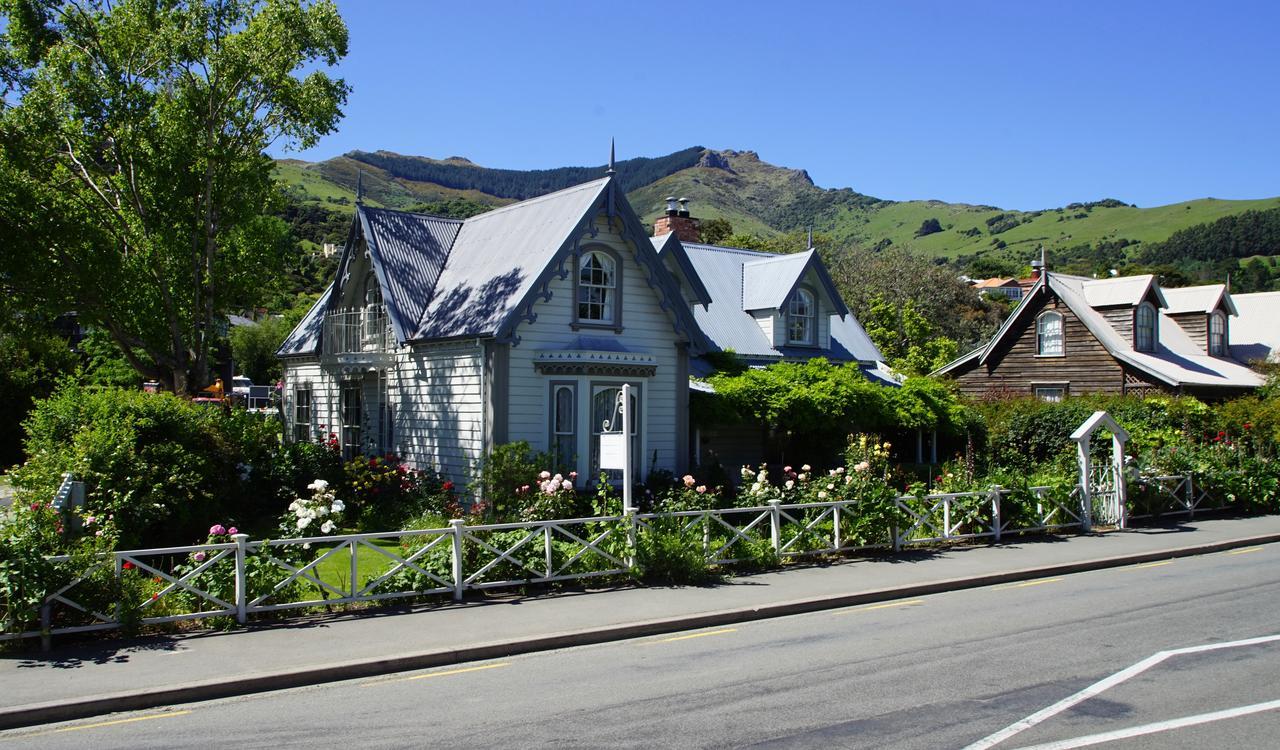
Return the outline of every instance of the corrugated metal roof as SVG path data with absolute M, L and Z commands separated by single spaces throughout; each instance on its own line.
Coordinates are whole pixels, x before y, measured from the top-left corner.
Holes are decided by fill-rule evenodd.
M 472 217 L 464 222 L 435 285 L 434 295 L 424 311 L 412 339 L 433 339 L 493 335 L 539 280 L 551 259 L 569 240 L 608 184 L 609 178 L 604 178 Z
M 815 253 L 809 250 L 804 252 L 784 255 L 774 255 L 744 263 L 742 267 L 742 310 L 780 309 L 785 304 Z
M 785 356 L 803 357 L 824 356 L 834 361 L 880 362 L 883 357 L 852 314 L 830 316 L 832 347 L 826 350 L 807 348 L 774 348 L 744 303 L 744 268 L 765 261 L 759 268 L 788 271 L 773 276 L 774 284 L 782 289 L 781 298 L 772 292 L 766 293 L 781 300 L 774 307 L 779 307 L 800 277 L 799 273 L 789 273 L 797 268 L 802 272 L 808 263 L 821 264 L 813 250 L 793 256 L 778 256 L 768 253 L 703 244 L 681 243 L 698 275 L 704 281 L 713 302 L 708 308 L 695 308 L 693 317 L 718 350 L 731 350 L 748 359 L 779 359 Z M 764 286 L 763 277 L 756 277 L 751 283 Z M 835 302 L 843 308 L 843 301 L 835 294 Z M 788 261 L 778 264 L 776 260 Z
M 1209 313 L 1218 308 L 1220 303 L 1224 303 L 1228 313 L 1233 315 L 1237 312 L 1232 302 L 1232 297 L 1227 292 L 1225 283 L 1190 287 L 1162 289 L 1167 305 L 1166 312 L 1173 314 L 1195 312 Z
M 1122 305 L 1137 306 L 1153 287 L 1160 302 L 1158 306 L 1164 307 L 1166 304 L 1154 276 L 1150 274 L 1139 275 L 1106 279 L 1086 279 L 1082 277 L 1068 277 L 1082 281 L 1081 288 L 1084 300 L 1092 307 L 1101 307 Z M 1062 274 L 1054 274 L 1058 276 L 1065 276 Z
M 712 300 L 710 294 L 692 265 L 686 252 L 674 233 L 668 233 L 650 238 L 655 250 L 666 263 L 668 257 L 675 262 L 669 265 L 668 269 L 679 274 L 680 279 L 690 287 L 693 299 L 697 304 L 709 305 Z
M 334 285 L 331 283 L 277 350 L 277 357 L 313 355 L 319 352 L 320 341 L 324 315 L 333 293 Z
M 1244 362 L 1263 360 L 1280 361 L 1280 292 L 1263 292 L 1246 294 L 1232 295 L 1238 315 L 1230 321 L 1228 328 L 1231 353 Z
M 376 261 L 373 265 L 384 290 L 384 302 L 397 337 L 402 343 L 412 335 L 436 284 L 454 241 L 462 225 L 463 221 L 411 213 L 360 206 L 358 210 L 362 218 L 367 244 Z

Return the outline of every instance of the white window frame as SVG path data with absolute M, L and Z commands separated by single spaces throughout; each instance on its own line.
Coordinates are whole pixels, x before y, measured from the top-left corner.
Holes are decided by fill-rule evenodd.
M 786 320 L 788 344 L 805 345 L 812 345 L 816 344 L 817 312 L 817 296 L 811 291 L 803 287 L 797 289 L 788 301 Z M 795 337 L 797 325 L 801 328 L 801 337 Z M 807 312 L 804 310 L 807 304 Z
M 596 419 L 595 403 L 597 395 L 607 391 L 619 391 L 624 382 L 591 381 L 589 391 L 590 396 L 586 406 L 589 422 L 589 430 L 590 440 L 587 473 L 591 481 L 595 481 L 603 471 L 598 467 L 600 450 L 599 441 L 602 430 L 601 420 Z M 631 386 L 633 405 L 633 412 L 631 422 L 631 442 L 633 475 L 636 481 L 641 481 L 646 474 L 644 466 L 644 442 L 642 386 L 640 382 L 628 381 Z M 603 470 L 612 483 L 621 483 L 621 470 Z M 616 403 L 616 392 L 612 399 Z
M 314 423 L 314 392 L 309 383 L 305 385 L 294 389 L 293 420 L 293 436 L 294 442 L 311 442 L 313 434 L 312 430 Z
M 573 304 L 573 327 L 604 328 L 621 331 L 622 319 L 622 262 L 618 254 L 602 246 L 592 246 L 583 249 L 575 266 Z M 588 279 L 584 281 L 583 274 L 586 267 L 594 258 L 599 265 L 603 281 L 594 279 L 594 274 L 588 272 Z M 598 293 L 598 299 L 592 299 L 594 293 Z M 591 317 L 596 313 L 600 317 Z
M 362 381 L 350 380 L 341 382 L 339 390 L 339 400 L 340 434 L 342 457 L 347 460 L 364 453 L 362 439 L 364 410 Z M 354 421 L 350 420 L 353 415 Z
M 1065 357 L 1065 316 L 1060 312 L 1053 310 L 1041 312 L 1036 321 L 1036 357 Z M 1054 342 L 1054 335 L 1045 330 L 1047 321 L 1055 317 L 1057 321 L 1058 327 L 1056 334 L 1056 351 L 1052 351 L 1045 345 Z
M 1155 352 L 1158 344 L 1158 315 L 1154 306 L 1148 302 L 1142 302 L 1134 311 L 1134 349 L 1142 352 Z M 1144 315 L 1149 317 L 1150 321 L 1149 327 L 1143 324 Z M 1144 341 L 1144 332 L 1149 329 L 1149 340 Z
M 1219 311 L 1215 311 L 1209 315 L 1207 339 L 1208 353 L 1212 356 L 1225 356 L 1227 352 L 1227 320 L 1225 314 Z

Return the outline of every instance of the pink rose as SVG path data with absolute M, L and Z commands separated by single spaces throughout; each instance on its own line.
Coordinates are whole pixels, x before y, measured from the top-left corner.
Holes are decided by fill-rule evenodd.
M 227 534 L 231 535 L 235 535 L 239 533 L 237 528 L 235 527 L 231 527 L 227 529 Z
M 228 531 L 220 524 L 214 524 L 209 530 L 209 534 L 212 536 L 216 536 L 225 535 Z

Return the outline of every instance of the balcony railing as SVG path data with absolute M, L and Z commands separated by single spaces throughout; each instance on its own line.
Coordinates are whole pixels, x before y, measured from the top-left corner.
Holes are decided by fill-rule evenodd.
M 324 324 L 324 351 L 330 355 L 349 355 L 390 353 L 395 350 L 397 343 L 384 306 L 376 306 L 363 309 L 334 312 L 326 314 Z

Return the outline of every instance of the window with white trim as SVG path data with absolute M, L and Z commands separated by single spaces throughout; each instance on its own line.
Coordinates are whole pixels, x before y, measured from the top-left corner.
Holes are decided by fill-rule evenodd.
M 575 383 L 551 383 L 550 446 L 551 452 L 557 468 L 574 468 L 577 454 L 576 409 L 577 399 Z
M 1040 315 L 1037 321 L 1037 338 L 1036 355 L 1041 356 L 1064 356 L 1064 348 L 1063 316 L 1059 312 L 1049 311 Z
M 1226 316 L 1222 313 L 1216 311 L 1209 316 L 1208 338 L 1209 353 L 1214 356 L 1225 356 L 1227 349 Z
M 1034 388 L 1034 394 L 1036 399 L 1047 402 L 1060 402 L 1064 399 L 1067 389 L 1063 386 L 1038 386 Z
M 787 318 L 788 343 L 795 344 L 813 344 L 816 327 L 816 304 L 814 295 L 806 289 L 797 289 L 788 304 Z
M 312 391 L 310 387 L 294 389 L 294 417 L 293 434 L 295 442 L 309 442 L 312 438 Z
M 604 324 L 617 324 L 617 271 L 616 262 L 609 254 L 598 251 L 591 251 L 583 254 L 580 259 L 577 280 L 577 321 Z
M 1157 334 L 1156 310 L 1152 304 L 1144 302 L 1140 304 L 1135 312 L 1134 338 L 1134 345 L 1136 350 L 1144 352 L 1152 352 L 1156 350 Z
M 342 385 L 340 393 L 341 439 L 342 458 L 347 459 L 363 454 L 363 449 L 361 438 L 363 419 L 361 384 L 357 382 L 347 382 Z

